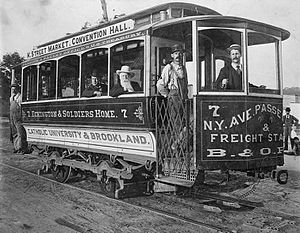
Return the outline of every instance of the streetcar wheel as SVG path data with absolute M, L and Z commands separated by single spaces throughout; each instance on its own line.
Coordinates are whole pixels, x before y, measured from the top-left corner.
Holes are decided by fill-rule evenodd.
M 105 183 L 105 191 L 109 193 L 114 193 L 116 189 L 116 181 L 113 179 L 109 179 L 107 183 Z
M 288 180 L 288 174 L 287 170 L 280 170 L 277 174 L 277 182 L 280 184 L 286 184 Z
M 106 196 L 114 198 L 115 197 L 115 193 L 117 186 L 116 180 L 112 178 L 110 178 L 107 182 L 103 183 L 101 183 L 101 189 L 104 193 Z
M 55 180 L 59 182 L 63 183 L 67 182 L 70 176 L 71 172 L 71 168 L 68 166 L 62 165 L 57 166 L 55 169 L 52 169 L 52 174 Z

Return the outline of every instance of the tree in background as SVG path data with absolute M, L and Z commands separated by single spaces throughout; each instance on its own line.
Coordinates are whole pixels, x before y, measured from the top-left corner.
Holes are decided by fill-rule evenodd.
M 8 53 L 4 55 L 0 64 L 1 66 L 1 73 L 4 73 L 4 76 L 9 79 L 11 79 L 11 75 L 13 67 L 15 70 L 15 74 L 16 80 L 20 85 L 21 77 L 21 68 L 20 63 L 24 61 L 25 60 L 24 57 L 21 57 L 18 52 L 13 52 L 15 53 Z
M 21 82 L 21 68 L 20 63 L 24 61 L 24 57 L 21 57 L 18 52 L 15 52 L 10 54 L 8 53 L 4 55 L 3 54 L 2 62 L 0 59 L 0 70 L 1 68 L 0 77 L 0 116 L 5 117 L 7 117 L 9 112 L 9 106 L 10 88 L 12 71 L 13 67 L 15 70 L 15 74 L 16 82 L 20 84 Z

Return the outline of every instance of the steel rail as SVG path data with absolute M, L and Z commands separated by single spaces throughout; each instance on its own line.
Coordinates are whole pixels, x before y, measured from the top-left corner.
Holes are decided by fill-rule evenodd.
M 168 211 L 158 210 L 154 208 L 138 205 L 126 202 L 126 201 L 109 197 L 103 194 L 95 192 L 74 186 L 70 185 L 71 184 L 61 183 L 59 182 L 46 177 L 42 176 L 36 174 L 22 169 L 2 162 L 0 162 L 0 165 L 27 174 L 49 182 L 51 182 L 55 184 L 60 185 L 66 188 L 70 188 L 74 189 L 78 191 L 84 192 L 94 196 L 104 198 L 114 202 L 124 204 L 128 206 L 143 210 L 156 214 L 160 216 L 165 217 L 185 223 L 200 227 L 204 227 L 213 232 L 219 233 L 223 233 L 231 232 L 226 229 L 221 228 L 213 225 L 198 221 L 185 217 L 175 214 L 166 212 Z M 0 147 L 1 151 L 2 150 L 8 151 L 8 150 Z

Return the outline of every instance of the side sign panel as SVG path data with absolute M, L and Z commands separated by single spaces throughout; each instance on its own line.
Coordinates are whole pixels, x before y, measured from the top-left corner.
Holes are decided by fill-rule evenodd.
M 248 159 L 255 159 L 267 156 L 269 157 L 276 156 L 283 153 L 282 140 L 283 142 L 282 121 L 282 107 L 279 103 L 273 102 L 264 102 L 260 103 L 256 102 L 228 101 L 202 101 L 201 106 L 201 151 L 203 161 L 230 161 Z
M 115 130 L 99 129 L 68 127 L 37 126 L 25 125 L 24 126 L 26 130 L 28 142 L 35 142 L 47 144 L 66 146 L 71 146 L 75 148 L 88 149 L 95 149 L 118 152 L 130 153 L 132 154 L 149 156 L 155 158 L 155 140 L 154 135 L 150 132 L 127 131 Z
M 23 115 L 23 122 L 42 123 L 60 123 L 83 124 L 112 125 L 124 125 L 141 126 L 145 125 L 144 110 L 144 102 L 137 102 L 133 101 L 121 103 L 120 102 L 108 103 L 99 103 L 93 102 L 76 101 L 49 103 L 30 105 L 22 105 Z

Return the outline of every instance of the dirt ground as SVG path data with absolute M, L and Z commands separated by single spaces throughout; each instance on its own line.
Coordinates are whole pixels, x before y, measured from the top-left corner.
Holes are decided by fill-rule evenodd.
M 0 233 L 21 232 L 83 232 L 132 233 L 147 232 L 151 233 L 170 232 L 174 233 L 181 232 L 214 232 L 207 229 L 158 215 L 148 211 L 97 195 L 49 182 L 39 177 L 20 172 L 3 165 L 8 164 L 17 165 L 25 162 L 28 169 L 36 169 L 37 161 L 21 155 L 12 154 L 2 148 L 12 148 L 7 136 L 8 125 L 5 121 L 0 124 Z M 230 193 L 240 197 L 247 194 L 247 200 L 260 201 L 264 203 L 264 207 L 242 212 L 230 211 L 219 213 L 213 213 L 199 210 L 197 206 L 189 206 L 188 201 L 180 207 L 177 205 L 173 207 L 171 200 L 162 203 L 157 201 L 162 199 L 155 195 L 149 198 L 149 203 L 156 201 L 155 206 L 163 208 L 178 208 L 173 212 L 189 212 L 188 215 L 206 221 L 218 221 L 220 225 L 225 224 L 231 229 L 237 229 L 232 232 L 300 232 L 300 156 L 286 155 L 286 163 L 281 169 L 289 169 L 289 182 L 285 185 L 281 185 L 270 179 L 264 179 L 244 187 L 237 188 Z M 145 198 L 135 199 L 144 203 Z
M 151 212 L 127 205 L 123 203 L 93 194 L 89 194 L 81 191 L 49 182 L 39 177 L 20 172 L 5 166 L 1 165 L 1 163 L 18 165 L 18 163 L 24 163 L 24 156 L 13 154 L 2 149 L 1 148 L 12 148 L 7 136 L 8 124 L 2 122 L 0 124 L 0 233 L 7 233 L 31 232 L 44 233 L 71 233 L 75 232 L 86 233 L 142 233 L 147 232 L 151 233 L 172 232 L 213 232 L 208 229 L 178 222 L 171 218 L 160 216 Z M 36 162 L 32 159 L 27 159 L 27 168 L 36 167 Z

